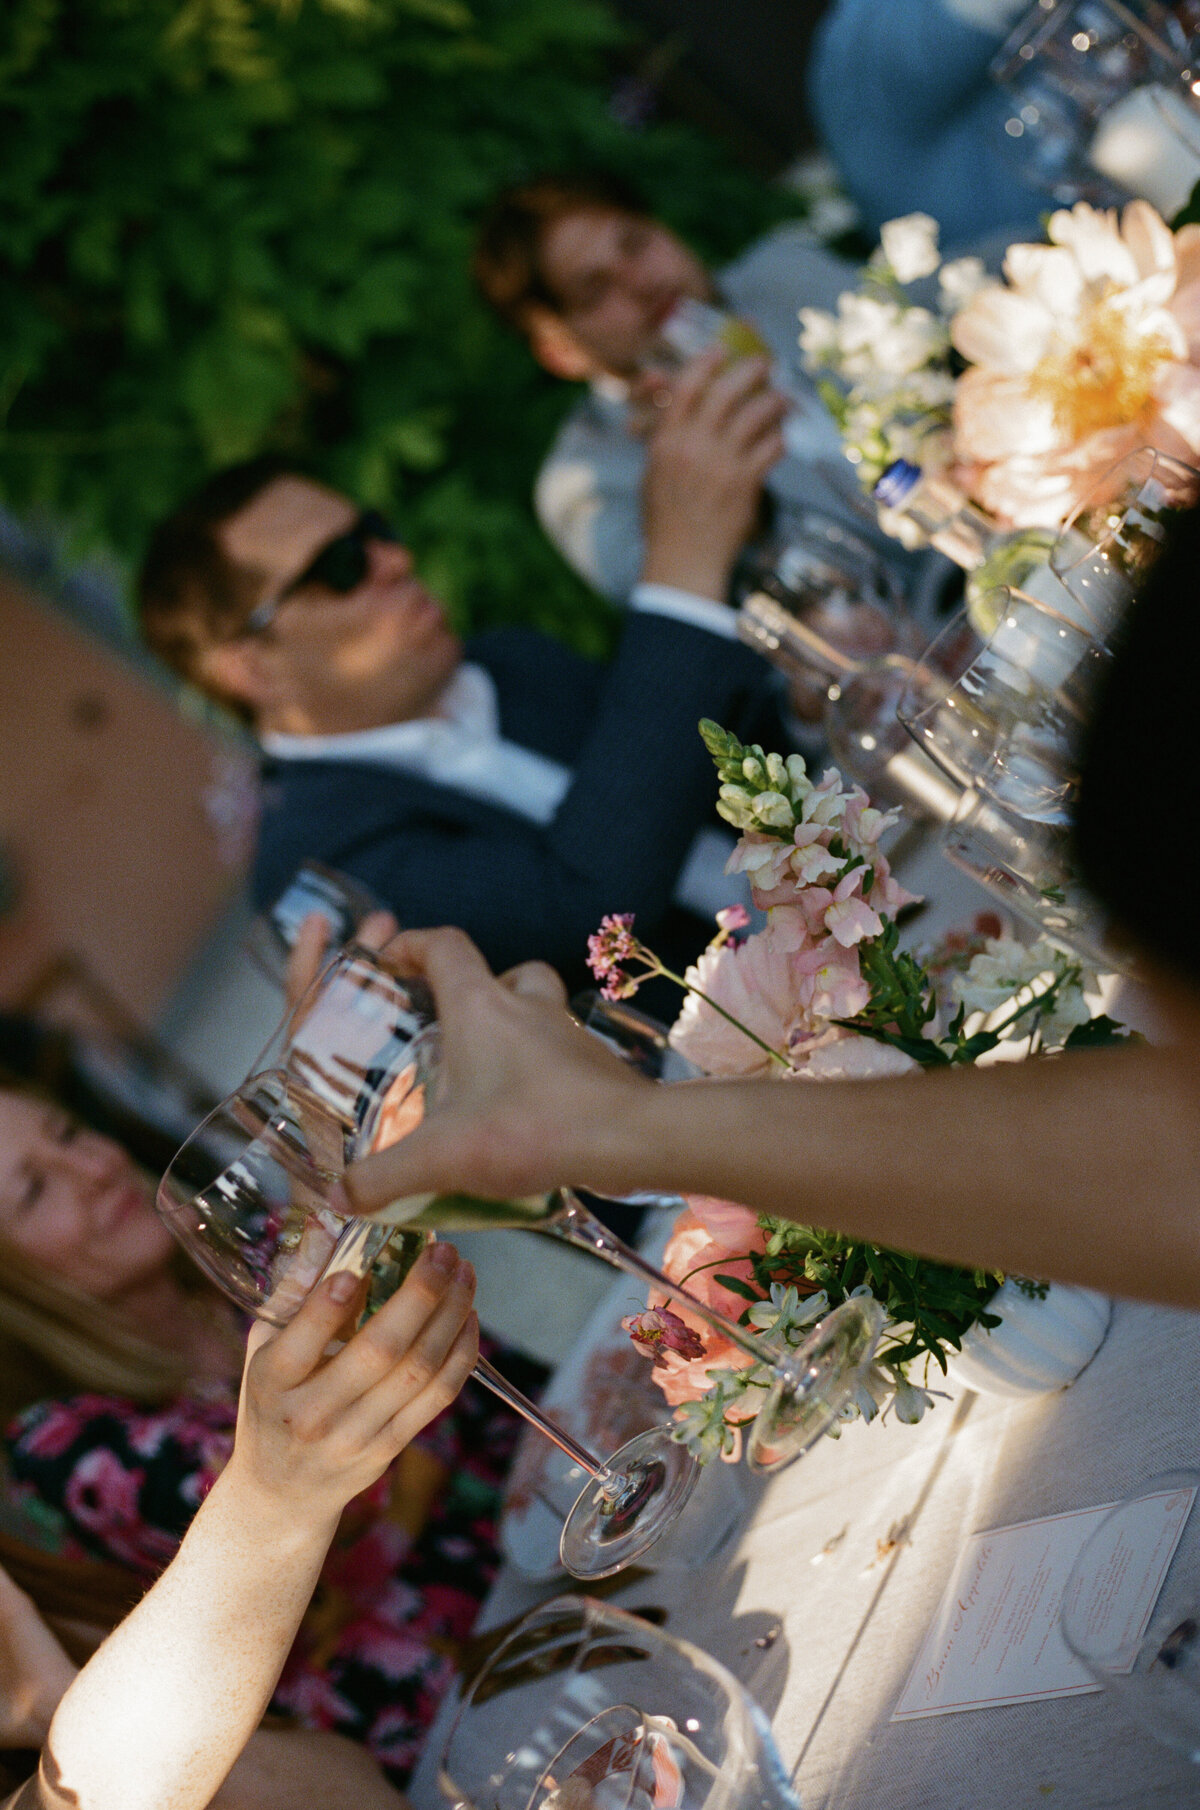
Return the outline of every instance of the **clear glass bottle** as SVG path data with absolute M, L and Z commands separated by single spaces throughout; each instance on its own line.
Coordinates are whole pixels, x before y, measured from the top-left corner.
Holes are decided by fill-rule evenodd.
M 909 547 L 933 546 L 967 572 L 966 601 L 974 628 L 986 639 L 996 629 L 993 595 L 1002 585 L 1020 590 L 1073 616 L 1078 613 L 1048 563 L 1058 532 L 1049 528 L 1003 529 L 967 497 L 960 487 L 942 473 L 928 472 L 914 463 L 900 458 L 887 467 L 873 489 L 882 528 Z

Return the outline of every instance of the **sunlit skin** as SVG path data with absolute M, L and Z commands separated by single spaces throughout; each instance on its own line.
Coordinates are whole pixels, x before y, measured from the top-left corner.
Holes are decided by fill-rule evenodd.
M 368 572 L 360 585 L 344 596 L 314 582 L 286 598 L 268 630 L 211 647 L 202 658 L 202 672 L 214 686 L 252 706 L 259 731 L 304 734 L 344 733 L 435 714 L 441 694 L 461 661 L 462 645 L 449 628 L 441 605 L 417 578 L 411 552 L 398 542 L 368 541 Z M 224 524 L 217 537 L 224 554 L 251 579 L 254 604 L 279 596 L 329 542 L 353 525 L 360 511 L 349 499 L 308 479 L 290 475 L 277 478 Z
M 703 265 L 675 235 L 653 219 L 597 207 L 565 215 L 543 231 L 539 249 L 542 277 L 559 304 L 555 314 L 539 309 L 530 324 L 534 352 L 559 375 L 587 378 L 606 373 L 625 378 L 634 377 L 654 350 L 663 322 L 681 299 L 708 300 L 712 295 L 712 283 Z
M 175 1244 L 170 1233 L 153 1210 L 150 1183 L 119 1145 L 81 1126 L 54 1104 L 0 1091 L 0 1237 L 63 1280 L 100 1300 L 116 1303 L 160 1278 Z

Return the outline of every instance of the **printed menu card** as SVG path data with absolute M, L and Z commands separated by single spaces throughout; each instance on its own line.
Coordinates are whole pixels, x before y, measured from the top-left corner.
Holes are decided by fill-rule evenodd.
M 906 1720 L 983 1707 L 1078 1694 L 1101 1688 L 1067 1649 L 1058 1627 L 1064 1587 L 1085 1542 L 1113 1505 L 1104 1505 L 979 1533 L 969 1539 L 891 1719 Z M 1146 1496 L 1127 1518 L 1119 1563 L 1093 1582 L 1092 1626 L 1128 1645 L 1130 1669 L 1136 1644 L 1147 1624 L 1194 1499 L 1196 1488 L 1181 1488 Z

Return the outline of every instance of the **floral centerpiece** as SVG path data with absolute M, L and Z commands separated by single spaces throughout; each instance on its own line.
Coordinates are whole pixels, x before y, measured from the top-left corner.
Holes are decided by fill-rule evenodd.
M 808 368 L 829 374 L 823 392 L 841 427 L 845 451 L 868 490 L 899 457 L 947 474 L 1003 528 L 1057 528 L 1123 455 L 1147 445 L 1194 465 L 1200 455 L 1200 226 L 1187 223 L 1174 232 L 1146 201 L 1134 200 L 1119 215 L 1082 204 L 1050 214 L 1046 243 L 1009 246 L 1001 281 L 990 278 L 978 257 L 941 261 L 936 222 L 920 213 L 886 224 L 860 290 L 843 294 L 836 313 L 802 308 L 800 342 Z M 927 307 L 913 302 L 904 285 L 937 276 L 937 300 Z
M 814 782 L 802 757 L 767 754 L 706 721 L 700 727 L 721 779 L 718 811 L 742 833 L 728 867 L 745 873 L 767 924 L 749 935 L 750 915 L 739 907 L 720 914 L 718 934 L 694 967 L 677 976 L 636 936 L 631 916 L 607 917 L 590 944 L 590 962 L 607 998 L 628 998 L 650 974 L 678 982 L 686 996 L 669 1043 L 710 1075 L 773 1074 L 790 1082 L 864 1078 L 973 1063 L 1004 1041 L 1022 1040 L 1031 1056 L 1116 1041 L 1124 1030 L 1087 1004 L 1097 980 L 1079 961 L 1043 940 L 1026 947 L 986 920 L 924 962 L 899 946 L 896 916 L 912 898 L 895 880 L 879 842 L 899 814 L 880 812 L 833 768 Z M 675 1225 L 662 1268 L 707 1303 L 776 1341 L 797 1345 L 808 1326 L 852 1294 L 869 1290 L 885 1307 L 888 1322 L 875 1361 L 849 1412 L 870 1418 L 890 1402 L 901 1420 L 918 1420 L 932 1401 L 930 1386 L 970 1326 L 999 1324 L 988 1305 L 1004 1278 L 999 1272 L 957 1268 L 725 1202 L 693 1198 Z M 679 1438 L 703 1458 L 737 1455 L 740 1425 L 754 1418 L 768 1374 L 676 1299 L 652 1296 L 647 1310 L 623 1322 L 634 1341 L 654 1361 L 656 1378 L 676 1412 Z

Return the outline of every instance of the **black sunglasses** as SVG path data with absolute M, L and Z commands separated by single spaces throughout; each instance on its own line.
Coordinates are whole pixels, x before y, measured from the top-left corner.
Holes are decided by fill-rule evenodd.
M 260 603 L 250 614 L 240 632 L 244 635 L 261 634 L 271 626 L 280 607 L 296 592 L 311 585 L 318 585 L 339 595 L 347 595 L 362 583 L 369 570 L 368 542 L 376 541 L 394 543 L 400 538 L 384 517 L 373 509 L 361 513 L 350 528 L 326 543 L 300 574 L 275 596 Z

